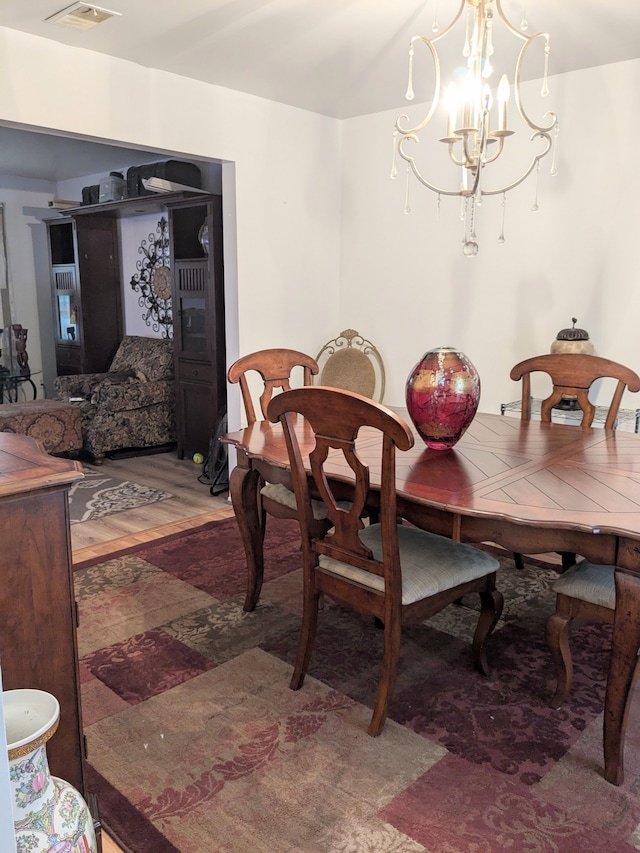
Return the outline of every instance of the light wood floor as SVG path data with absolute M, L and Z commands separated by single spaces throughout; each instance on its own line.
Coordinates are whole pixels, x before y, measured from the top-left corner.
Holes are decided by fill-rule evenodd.
M 120 847 L 116 845 L 116 843 L 103 832 L 102 835 L 102 853 L 123 853 Z
M 157 488 L 170 493 L 173 497 L 133 510 L 113 514 L 101 519 L 71 525 L 71 535 L 74 563 L 176 532 L 233 514 L 226 492 L 217 497 L 210 496 L 208 483 L 197 482 L 202 467 L 195 464 L 189 459 L 179 460 L 173 451 L 168 453 L 139 456 L 126 459 L 106 459 L 100 470 L 106 474 Z
M 189 459 L 179 460 L 174 452 L 114 460 L 106 459 L 100 470 L 109 475 L 160 489 L 174 496 L 132 511 L 117 513 L 98 520 L 79 523 L 70 526 L 74 562 L 78 562 L 196 526 L 203 523 L 232 515 L 233 511 L 225 493 L 217 497 L 210 496 L 208 483 L 197 482 L 202 466 L 197 466 Z M 102 853 L 122 853 L 119 846 L 103 832 L 102 837 Z

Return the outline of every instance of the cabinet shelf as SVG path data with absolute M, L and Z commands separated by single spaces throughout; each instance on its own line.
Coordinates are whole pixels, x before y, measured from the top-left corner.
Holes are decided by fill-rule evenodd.
M 62 215 L 75 217 L 94 214 L 110 215 L 115 218 L 119 218 L 161 212 L 170 204 L 185 202 L 194 203 L 198 200 L 206 200 L 212 196 L 201 191 L 188 192 L 182 191 L 173 193 L 160 193 L 148 196 L 140 196 L 126 199 L 81 206 L 63 211 Z
M 616 421 L 615 428 L 636 432 L 640 432 L 640 408 L 635 409 L 619 409 Z M 553 406 L 552 420 L 560 422 L 579 424 L 582 418 L 583 412 L 578 408 L 564 408 L 560 406 Z M 514 413 L 520 416 L 522 401 L 518 400 L 501 404 L 501 415 Z M 593 426 L 603 426 L 610 408 L 604 406 L 596 406 Z M 541 409 L 541 399 L 531 398 L 531 417 L 539 420 Z

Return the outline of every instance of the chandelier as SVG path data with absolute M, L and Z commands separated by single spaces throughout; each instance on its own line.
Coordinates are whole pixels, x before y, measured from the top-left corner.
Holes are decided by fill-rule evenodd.
M 405 98 L 410 101 L 414 99 L 413 74 L 415 45 L 423 45 L 430 51 L 435 77 L 433 94 L 427 114 L 417 125 L 411 126 L 407 114 L 399 115 L 394 128 L 394 155 L 391 177 L 397 177 L 396 151 L 407 164 L 407 185 L 404 213 L 410 213 L 409 180 L 412 173 L 424 186 L 438 194 L 438 215 L 441 196 L 458 196 L 461 200 L 460 216 L 463 223 L 463 254 L 471 257 L 477 254 L 476 217 L 484 196 L 502 195 L 502 226 L 498 241 L 503 243 L 506 193 L 520 184 L 535 170 L 537 180 L 541 160 L 552 148 L 558 132 L 558 121 L 555 112 L 547 111 L 543 117 L 547 124 L 538 124 L 529 117 L 523 106 L 520 85 L 523 62 L 531 45 L 538 40 L 544 43 L 544 63 L 541 96 L 548 95 L 548 62 L 551 38 L 545 31 L 526 36 L 528 25 L 524 8 L 519 30 L 505 17 L 500 0 L 462 0 L 454 20 L 442 31 L 437 22 L 437 5 L 432 37 L 413 36 L 409 49 L 409 79 Z M 456 186 L 447 188 L 436 185 L 425 175 L 416 161 L 420 133 L 432 119 L 442 98 L 447 116 L 441 116 L 443 133 L 438 141 L 447 147 L 448 158 L 457 169 L 452 170 Z M 491 186 L 485 174 L 489 165 L 495 163 L 509 146 L 508 138 L 514 134 L 509 108 L 512 87 L 517 112 L 532 143 L 533 153 L 515 177 L 502 178 L 497 186 Z M 442 97 L 440 61 L 435 44 L 447 35 L 466 14 L 464 42 L 461 51 L 461 73 L 458 83 L 450 82 Z M 517 54 L 511 84 L 507 72 L 502 74 L 494 91 L 490 82 L 498 63 L 494 53 L 494 25 L 498 19 L 511 35 L 523 42 Z M 554 150 L 551 168 L 551 175 L 557 174 Z M 538 210 L 537 183 L 532 210 Z

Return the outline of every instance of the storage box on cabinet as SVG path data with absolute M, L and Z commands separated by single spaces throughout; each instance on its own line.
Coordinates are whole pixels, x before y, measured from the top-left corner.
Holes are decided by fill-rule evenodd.
M 200 169 L 197 165 L 189 162 L 174 160 L 168 160 L 160 162 L 130 167 L 127 171 L 127 196 L 131 197 L 153 195 L 152 191 L 146 189 L 141 181 L 152 177 L 156 177 L 190 187 L 200 189 L 202 185 L 202 179 Z

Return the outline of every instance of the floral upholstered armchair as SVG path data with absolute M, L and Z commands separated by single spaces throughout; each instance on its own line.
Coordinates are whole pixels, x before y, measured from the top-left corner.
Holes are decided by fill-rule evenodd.
M 83 450 L 91 454 L 95 463 L 100 464 L 107 452 L 132 448 L 146 448 L 168 444 L 176 441 L 175 408 L 175 390 L 173 360 L 173 340 L 126 336 L 121 342 L 108 372 L 62 376 L 55 379 L 55 395 L 57 399 L 74 402 L 81 409 Z

